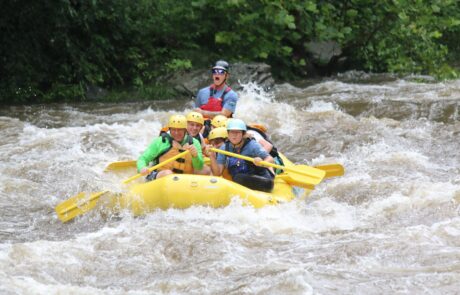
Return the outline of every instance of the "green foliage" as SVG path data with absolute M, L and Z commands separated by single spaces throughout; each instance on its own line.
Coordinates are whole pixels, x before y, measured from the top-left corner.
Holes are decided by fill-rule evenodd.
M 232 0 L 222 1 L 200 0 L 143 0 L 133 1 L 125 0 L 87 1 L 83 0 L 37 1 L 16 0 L 3 3 L 0 15 L 0 103 L 14 103 L 78 100 L 86 100 L 85 90 L 87 86 L 96 86 L 108 89 L 131 89 L 138 92 L 139 97 L 157 98 L 170 95 L 158 78 L 171 72 L 187 70 L 197 66 L 207 66 L 217 59 L 224 58 L 230 61 L 262 61 L 270 64 L 281 78 L 308 76 L 307 68 L 314 62 L 306 45 L 311 42 L 334 41 L 341 46 L 342 56 L 348 60 L 348 68 L 361 69 L 378 72 L 413 73 L 431 74 L 441 78 L 456 78 L 459 73 L 448 64 L 457 63 L 460 58 L 460 2 L 452 0 L 346 0 L 342 1 L 308 0 Z M 332 65 L 318 64 L 323 67 Z
M 172 72 L 184 70 L 190 70 L 192 67 L 192 63 L 190 60 L 176 59 L 172 59 L 172 60 L 166 63 L 165 65 L 168 70 Z

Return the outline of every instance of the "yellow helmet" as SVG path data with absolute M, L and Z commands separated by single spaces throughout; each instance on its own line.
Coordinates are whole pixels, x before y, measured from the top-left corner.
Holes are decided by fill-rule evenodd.
M 169 128 L 181 128 L 186 129 L 187 127 L 187 120 L 185 116 L 181 115 L 174 115 L 169 118 L 168 127 Z
M 219 127 L 211 130 L 209 134 L 208 139 L 211 140 L 218 138 L 224 138 L 224 139 L 228 138 L 228 133 L 226 128 L 224 127 Z
M 202 114 L 197 112 L 189 112 L 186 117 L 187 121 L 194 122 L 198 123 L 203 125 L 204 123 L 204 119 Z
M 226 127 L 227 119 L 227 117 L 223 115 L 218 115 L 214 117 L 211 122 L 211 125 L 215 127 Z

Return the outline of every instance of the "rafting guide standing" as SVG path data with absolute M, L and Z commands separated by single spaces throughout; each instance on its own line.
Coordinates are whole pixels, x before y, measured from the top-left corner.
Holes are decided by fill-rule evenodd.
M 227 117 L 231 117 L 235 111 L 238 98 L 237 93 L 230 88 L 226 83 L 229 76 L 229 66 L 228 62 L 219 59 L 212 68 L 212 74 L 213 84 L 199 90 L 195 102 L 195 111 L 200 113 L 207 119 L 211 119 L 218 115 L 223 115 Z

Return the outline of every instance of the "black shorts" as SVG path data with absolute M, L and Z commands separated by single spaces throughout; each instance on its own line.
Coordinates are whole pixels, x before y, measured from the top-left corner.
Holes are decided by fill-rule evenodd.
M 238 174 L 233 177 L 233 181 L 251 189 L 266 192 L 270 192 L 272 191 L 274 186 L 274 182 L 273 177 L 269 177 L 265 177 L 257 175 L 239 174 Z M 271 175 L 271 173 L 267 173 L 269 174 Z
M 151 181 L 156 179 L 157 177 L 157 175 L 159 171 L 156 171 L 156 170 L 152 172 L 146 176 L 146 181 Z

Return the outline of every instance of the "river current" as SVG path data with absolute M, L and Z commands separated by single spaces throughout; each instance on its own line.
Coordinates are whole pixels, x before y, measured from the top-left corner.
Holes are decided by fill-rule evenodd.
M 113 104 L 84 103 L 1 107 L 0 119 L 0 294 L 459 294 L 460 283 L 460 80 L 436 82 L 415 77 L 404 78 L 350 72 L 341 76 L 302 85 L 279 84 L 268 92 L 253 84 L 246 84 L 241 92 L 235 116 L 249 122 L 261 123 L 267 126 L 272 139 L 286 156 L 298 164 L 342 163 L 346 170 L 345 176 L 324 180 L 307 198 L 260 209 L 243 206 L 237 198 L 226 208 L 193 207 L 185 210 L 158 210 L 142 217 L 132 217 L 127 211 L 116 217 L 102 215 L 96 209 L 63 225 L 53 210 L 57 204 L 79 193 L 122 188 L 119 181 L 136 172 L 104 173 L 104 167 L 111 162 L 137 158 L 172 114 L 190 112 L 193 102 L 183 100 Z

